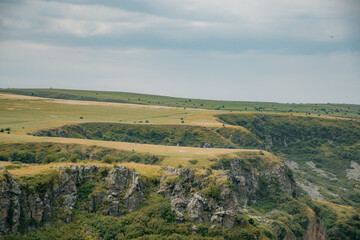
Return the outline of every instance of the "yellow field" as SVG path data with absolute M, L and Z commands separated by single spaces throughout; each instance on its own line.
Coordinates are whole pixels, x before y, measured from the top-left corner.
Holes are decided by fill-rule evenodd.
M 212 126 L 219 127 L 224 125 L 218 121 L 214 115 L 222 113 L 230 113 L 225 111 L 218 111 L 195 109 L 186 109 L 170 107 L 101 102 L 82 101 L 51 99 L 18 95 L 4 94 L 0 94 L 0 128 L 11 128 L 11 134 L 0 133 L 0 143 L 33 142 L 46 142 L 73 143 L 87 145 L 95 145 L 123 150 L 127 150 L 158 155 L 163 159 L 162 164 L 164 165 L 177 167 L 179 165 L 188 166 L 192 165 L 187 160 L 198 160 L 197 167 L 209 167 L 210 163 L 209 160 L 226 155 L 235 156 L 234 153 L 239 152 L 248 153 L 260 151 L 258 150 L 242 150 L 183 147 L 117 142 L 102 141 L 83 139 L 61 138 L 36 137 L 25 134 L 41 129 L 57 127 L 68 124 L 91 122 L 114 122 L 131 123 L 148 120 L 152 124 L 182 124 L 180 118 L 184 119 L 186 125 Z M 268 157 L 269 160 L 274 157 Z
M 102 167 L 108 167 L 112 168 L 115 164 L 108 164 L 100 162 L 82 161 L 83 162 L 75 163 L 66 162 L 62 163 L 53 163 L 40 165 L 32 164 L 22 164 L 22 167 L 18 169 L 14 169 L 8 170 L 12 175 L 16 177 L 29 176 L 38 174 L 42 174 L 52 170 L 55 168 L 68 167 L 72 165 L 81 165 L 86 166 L 84 165 L 91 164 L 96 165 Z M 134 169 L 143 176 L 148 177 L 160 177 L 163 170 L 161 166 L 151 165 L 147 165 L 135 163 L 119 163 L 118 165 L 122 165 L 127 167 L 130 169 Z M 2 164 L 1 166 L 12 165 L 8 162 L 0 162 Z
M 0 168 L 10 165 L 11 165 L 11 162 L 4 162 L 0 161 Z

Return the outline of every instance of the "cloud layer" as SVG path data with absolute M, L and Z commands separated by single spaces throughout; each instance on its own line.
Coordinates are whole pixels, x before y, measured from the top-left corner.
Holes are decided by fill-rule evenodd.
M 54 87 L 130 91 L 190 97 L 243 100 L 294 102 L 339 102 L 360 103 L 360 72 L 358 67 L 360 63 L 360 2 L 356 0 L 286 0 L 252 0 L 156 0 L 152 1 L 138 0 L 71 1 L 3 0 L 0 4 L 0 87 Z

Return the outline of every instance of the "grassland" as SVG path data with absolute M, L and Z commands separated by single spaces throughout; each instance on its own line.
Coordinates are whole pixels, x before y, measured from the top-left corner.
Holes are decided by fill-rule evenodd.
M 0 92 L 19 94 L 30 96 L 36 96 L 50 98 L 93 101 L 110 102 L 127 103 L 158 106 L 166 106 L 182 108 L 193 108 L 215 110 L 240 111 L 245 112 L 264 112 L 268 113 L 272 112 L 281 113 L 307 113 L 315 116 L 320 115 L 341 117 L 360 118 L 360 105 L 342 104 L 288 104 L 261 102 L 220 101 L 216 100 L 190 99 L 152 95 L 131 93 L 119 92 L 91 91 L 77 90 L 53 89 L 1 89 Z
M 60 163 L 54 163 L 38 165 L 39 164 L 24 164 L 19 168 L 10 169 L 8 170 L 12 175 L 16 177 L 31 176 L 39 174 L 44 174 L 51 171 L 55 168 L 68 167 L 75 164 L 70 162 L 64 162 Z M 131 162 L 127 163 L 122 163 L 110 164 L 104 163 L 97 161 L 85 161 L 76 163 L 76 165 L 82 165 L 84 166 L 88 164 L 93 164 L 102 167 L 107 167 L 111 168 L 115 165 L 122 165 L 127 167 L 131 169 L 135 169 L 138 173 L 145 177 L 160 177 L 163 170 L 161 166 L 153 165 L 146 165 L 138 163 Z M 8 166 L 12 164 L 9 162 L 1 162 L 1 166 Z
M 243 150 L 225 149 L 199 148 L 156 145 L 122 142 L 113 142 L 85 139 L 38 137 L 27 135 L 27 133 L 49 128 L 60 127 L 67 124 L 94 122 L 104 122 L 140 124 L 139 121 L 145 122 L 147 120 L 152 124 L 167 124 L 192 125 L 218 127 L 223 127 L 222 123 L 218 122 L 214 115 L 217 113 L 230 113 L 225 111 L 218 111 L 194 109 L 183 109 L 168 107 L 150 106 L 115 103 L 107 103 L 51 99 L 47 99 L 17 95 L 5 94 L 0 94 L 0 129 L 11 128 L 10 135 L 5 131 L 0 134 L 0 143 L 12 143 L 51 142 L 74 144 L 80 144 L 88 146 L 94 145 L 118 149 L 158 155 L 163 158 L 162 164 L 172 166 L 193 166 L 187 161 L 197 159 L 198 161 L 197 167 L 208 167 L 212 159 L 226 155 L 230 155 L 236 152 L 251 152 L 259 150 Z
M 299 169 L 294 171 L 295 177 L 317 185 L 327 201 L 310 201 L 310 205 L 318 216 L 324 218 L 328 231 L 340 231 L 330 226 L 357 228 L 352 224 L 358 220 L 359 195 L 356 180 L 347 180 L 345 171 L 351 161 L 359 162 L 359 119 L 360 105 L 310 104 L 288 104 L 220 101 L 175 98 L 140 94 L 91 91 L 35 89 L 1 89 L 0 94 L 0 132 L 0 157 L 8 161 L 10 156 L 31 154 L 36 163 L 15 163 L 0 161 L 0 168 L 5 168 L 16 177 L 28 177 L 53 171 L 55 167 L 68 166 L 74 164 L 94 164 L 107 167 L 120 164 L 135 169 L 145 177 L 160 177 L 163 170 L 162 166 L 188 166 L 200 171 L 213 166 L 216 162 L 236 157 L 250 162 L 255 159 L 257 165 L 279 163 L 280 157 L 292 160 L 299 165 Z M 240 148 L 251 146 L 238 141 L 243 135 L 250 136 L 256 143 L 252 149 L 202 148 L 196 147 L 206 139 L 214 138 L 214 142 L 231 143 Z M 81 138 L 75 138 L 78 133 L 70 131 L 68 137 L 58 137 L 57 129 L 62 129 L 66 126 L 86 126 L 95 125 Z M 185 130 L 192 133 L 199 131 L 201 138 L 196 142 L 189 141 L 186 146 L 176 146 L 179 137 L 185 135 Z M 163 143 L 163 137 L 157 141 L 149 141 L 149 135 L 152 131 L 156 133 L 165 133 L 174 138 L 169 144 Z M 129 155 L 140 156 L 156 156 L 156 162 L 134 162 Z M 124 143 L 125 133 L 130 128 L 140 133 Z M 326 177 L 308 165 L 309 160 L 319 168 L 325 170 Z M 39 137 L 28 134 L 44 130 L 45 136 Z M 101 129 L 104 137 L 95 137 L 95 129 Z M 171 128 L 177 129 L 178 136 L 169 134 Z M 123 128 L 119 136 L 113 134 Z M 207 129 L 203 133 L 198 129 Z M 107 154 L 98 155 L 103 151 Z M 340 235 L 334 232 L 333 236 Z

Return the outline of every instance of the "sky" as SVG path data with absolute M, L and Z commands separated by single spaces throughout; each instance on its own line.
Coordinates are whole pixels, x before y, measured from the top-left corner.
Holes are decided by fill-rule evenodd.
M 247 101 L 265 101 L 291 103 L 345 103 L 360 104 L 360 0 L 150 0 L 109 0 L 95 1 L 69 0 L 63 1 L 41 0 L 0 0 L 0 88 L 51 88 L 103 90 L 143 93 L 192 98 Z

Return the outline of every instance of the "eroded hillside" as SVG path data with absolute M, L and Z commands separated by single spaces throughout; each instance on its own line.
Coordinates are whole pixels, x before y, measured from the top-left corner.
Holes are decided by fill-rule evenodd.
M 257 108 L 258 113 L 240 113 L 221 110 L 188 109 L 193 103 L 193 107 L 213 108 L 200 100 L 186 100 L 186 107 L 163 107 L 165 98 L 158 101 L 148 100 L 147 105 L 98 102 L 98 98 L 88 99 L 94 102 L 61 100 L 17 95 L 1 95 L 0 136 L 1 200 L 1 235 L 11 239 L 189 239 L 279 239 L 360 239 L 359 212 L 359 158 L 360 125 L 357 120 L 335 118 L 336 112 L 331 116 L 332 106 L 325 110 L 329 113 L 322 117 L 294 112 L 275 114 L 276 110 Z M 337 106 L 343 114 L 352 112 L 358 106 Z M 294 109 L 298 106 L 285 105 Z M 140 96 L 147 100 L 150 96 Z M 184 99 L 171 99 L 177 102 Z M 48 97 L 60 98 L 56 95 Z

